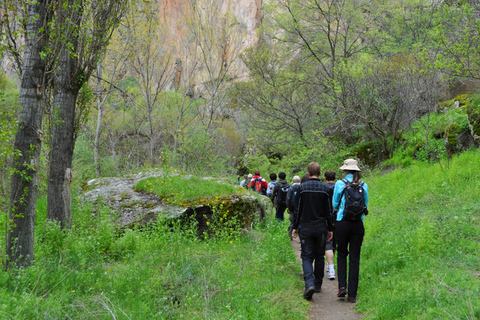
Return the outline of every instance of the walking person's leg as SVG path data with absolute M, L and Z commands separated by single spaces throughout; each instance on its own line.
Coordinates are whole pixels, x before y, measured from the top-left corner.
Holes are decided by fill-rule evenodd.
M 349 250 L 350 248 L 349 259 L 349 264 L 348 287 L 348 293 L 349 299 L 353 302 L 356 302 L 357 290 L 358 290 L 359 274 L 360 258 L 361 248 L 363 241 L 365 231 L 364 226 L 362 221 L 351 222 L 352 227 L 350 239 L 350 243 Z M 350 298 L 355 298 L 354 301 Z
M 346 221 L 340 221 L 336 223 L 335 234 L 335 240 L 337 244 L 337 274 L 339 291 L 337 295 L 340 297 L 344 297 L 346 295 L 347 279 L 347 259 L 349 252 L 348 253 L 349 235 L 349 223 Z
M 333 238 L 332 240 L 327 242 L 325 251 L 325 255 L 327 262 L 327 277 L 330 281 L 335 279 L 334 260 L 334 254 L 333 245 L 334 243 Z
M 314 260 L 315 267 L 314 270 L 315 284 L 315 288 L 316 292 L 320 292 L 323 283 L 324 271 L 325 262 L 324 255 L 326 243 L 327 233 L 327 228 L 319 228 L 315 235 Z
M 312 296 L 315 291 L 315 279 L 313 267 L 314 257 L 314 238 L 312 235 L 311 229 L 307 228 L 299 228 L 299 234 L 301 246 L 301 252 L 302 266 L 304 277 L 305 286 L 304 297 L 305 299 L 310 300 Z

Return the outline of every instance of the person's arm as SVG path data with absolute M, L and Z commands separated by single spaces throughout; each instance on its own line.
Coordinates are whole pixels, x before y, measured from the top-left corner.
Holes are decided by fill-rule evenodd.
M 274 201 L 277 193 L 278 191 L 279 184 L 278 182 L 274 185 L 273 190 L 271 196 L 272 201 Z
M 368 188 L 367 184 L 365 182 L 363 185 L 363 188 L 365 192 L 365 205 L 368 206 L 369 199 Z
M 292 238 L 297 238 L 298 233 L 297 230 L 298 229 L 293 229 L 292 232 Z
M 266 190 L 268 187 L 268 182 L 267 184 L 266 180 L 263 179 L 262 181 L 262 185 Z
M 298 228 L 298 224 L 300 213 L 301 215 L 300 208 L 301 189 L 301 185 L 296 191 L 295 201 L 293 205 L 294 208 L 293 213 L 293 217 L 292 222 L 293 220 L 293 224 L 292 228 L 294 229 L 296 229 Z
M 267 196 L 270 197 L 272 192 L 271 185 L 271 181 L 269 184 L 268 182 L 266 193 Z
M 289 209 L 290 213 L 293 213 L 292 205 L 291 204 L 293 192 L 293 188 L 291 187 L 289 187 L 287 194 L 286 200 L 287 208 Z
M 343 192 L 344 183 L 340 180 L 336 182 L 333 194 L 332 205 L 333 209 L 338 209 L 340 204 L 342 192 Z

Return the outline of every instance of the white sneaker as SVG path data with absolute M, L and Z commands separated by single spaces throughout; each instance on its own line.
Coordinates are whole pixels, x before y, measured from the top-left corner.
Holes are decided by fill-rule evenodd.
M 331 280 L 335 280 L 335 271 L 332 269 L 328 271 L 328 279 Z

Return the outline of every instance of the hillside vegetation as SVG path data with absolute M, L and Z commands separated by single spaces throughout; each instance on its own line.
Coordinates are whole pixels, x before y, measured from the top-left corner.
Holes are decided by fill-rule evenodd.
M 302 272 L 286 234 L 287 224 L 274 221 L 273 213 L 247 230 L 238 227 L 237 217 L 245 211 L 224 207 L 211 215 L 222 223 L 209 223 L 205 234 L 193 220 L 180 225 L 162 220 L 144 227 L 120 228 L 115 213 L 103 202 L 84 202 L 69 196 L 95 177 L 123 177 L 152 169 L 193 177 L 166 181 L 154 176 L 138 183 L 135 190 L 155 194 L 166 205 L 195 206 L 238 191 L 233 182 L 243 175 L 259 170 L 266 179 L 271 172 L 286 172 L 288 180 L 305 172 L 308 162 L 319 161 L 322 170 L 337 169 L 346 158 L 357 158 L 370 189 L 371 201 L 362 256 L 358 311 L 373 319 L 480 319 L 480 165 L 480 8 L 475 0 L 443 1 L 404 0 L 340 1 L 280 0 L 264 1 L 255 45 L 243 50 L 238 45 L 246 39 L 228 0 L 198 0 L 178 22 L 186 38 L 159 19 L 160 1 L 130 2 L 100 59 L 91 59 L 97 77 L 76 78 L 83 87 L 66 120 L 61 117 L 67 106 L 52 99 L 62 81 L 48 81 L 48 86 L 32 86 L 45 91 L 44 102 L 20 89 L 23 77 L 12 79 L 0 72 L 0 233 L 4 270 L 0 271 L 0 319 L 307 319 L 309 303 L 302 299 Z M 25 15 L 33 5 L 47 6 L 41 1 L 21 6 L 5 5 L 6 15 L 1 28 L 0 55 L 18 57 L 17 62 L 32 63 L 24 55 L 20 29 L 35 21 Z M 37 31 L 25 34 L 39 36 L 44 30 L 46 43 L 69 42 L 63 57 L 78 58 L 75 37 L 59 36 L 49 14 Z M 57 67 L 55 57 L 39 78 L 47 79 L 66 69 Z M 32 126 L 17 120 L 35 109 L 42 121 Z M 60 175 L 54 177 L 56 156 L 68 158 Z M 38 54 L 58 57 L 57 46 L 44 45 Z M 201 179 L 206 176 L 225 179 L 225 186 Z M 55 153 L 63 134 L 73 140 Z M 22 138 L 23 133 L 35 133 L 35 145 Z M 15 66 L 26 78 L 36 70 Z M 167 40 L 172 37 L 182 43 L 176 49 Z M 18 103 L 24 98 L 32 98 L 32 103 Z M 53 198 L 60 194 L 66 198 L 58 202 Z M 52 13 L 63 7 L 51 6 Z
M 361 301 L 357 310 L 381 319 L 478 319 L 480 315 L 480 203 L 477 198 L 480 190 L 480 150 L 476 149 L 454 157 L 449 162 L 443 161 L 432 166 L 425 163 L 419 163 L 404 169 L 398 169 L 384 175 L 374 175 L 366 178 L 369 184 L 371 199 L 369 207 L 372 214 L 367 217 L 365 238 L 362 255 L 360 291 Z
M 114 217 L 108 208 L 87 203 L 74 205 L 74 224 L 71 230 L 61 231 L 57 225 L 46 221 L 46 201 L 43 197 L 38 203 L 36 245 L 36 256 L 32 268 L 2 271 L 0 278 L 0 314 L 3 319 L 58 319 L 63 318 L 88 319 L 206 319 L 308 319 L 309 304 L 302 297 L 303 284 L 301 266 L 297 261 L 286 232 L 287 223 L 274 222 L 273 211 L 265 221 L 254 223 L 254 229 L 246 234 L 234 228 L 197 239 L 194 224 L 189 227 L 169 226 L 159 222 L 142 229 L 119 229 L 114 222 Z M 416 163 L 408 168 L 394 170 L 386 174 L 375 172 L 364 174 L 364 180 L 369 184 L 371 199 L 362 256 L 358 311 L 376 319 L 477 319 L 480 315 L 480 205 L 478 195 L 480 191 L 480 150 L 476 149 L 431 166 L 424 163 Z M 196 194 L 203 194 L 200 183 Z

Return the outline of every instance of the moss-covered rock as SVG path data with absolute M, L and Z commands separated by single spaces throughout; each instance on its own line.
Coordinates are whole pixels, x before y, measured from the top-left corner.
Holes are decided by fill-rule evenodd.
M 467 113 L 470 132 L 477 144 L 480 142 L 480 104 L 476 104 L 472 103 L 467 106 Z
M 451 109 L 455 109 L 463 107 L 469 105 L 473 97 L 469 94 L 463 94 L 456 96 L 454 99 L 440 102 L 439 105 L 443 110 L 445 112 Z
M 450 158 L 452 155 L 460 153 L 472 147 L 473 143 L 474 143 L 472 135 L 464 130 L 459 124 L 452 124 L 445 129 L 445 133 L 444 144 L 447 155 Z
M 363 163 L 369 167 L 374 167 L 376 166 L 378 161 L 379 161 L 379 153 L 380 145 L 375 141 L 371 141 L 360 145 L 356 148 L 353 151 L 354 156 L 358 159 Z
M 134 191 L 134 186 L 139 180 L 149 177 L 148 173 L 128 178 L 105 178 L 93 180 L 89 182 L 90 187 L 81 197 L 83 201 L 95 202 L 99 199 L 110 206 L 118 224 L 122 227 L 131 227 L 142 226 L 154 221 L 161 219 L 186 225 L 191 223 L 194 217 L 198 228 L 198 234 L 209 233 L 227 228 L 249 228 L 253 222 L 262 220 L 271 209 L 271 202 L 269 198 L 246 192 L 220 197 L 201 199 L 191 203 L 181 203 L 181 205 L 171 205 L 163 202 L 154 194 Z M 92 212 L 92 217 L 97 213 Z
M 175 221 L 180 221 L 181 224 L 187 226 L 191 223 L 193 218 L 196 224 L 197 230 L 197 236 L 201 238 L 205 234 L 210 234 L 218 232 L 222 232 L 231 228 L 238 229 L 236 228 L 250 229 L 253 223 L 261 221 L 271 210 L 271 202 L 269 198 L 262 196 L 257 197 L 251 193 L 246 195 L 232 195 L 214 199 L 214 201 L 207 201 L 203 204 L 200 202 L 195 206 L 186 207 L 183 211 L 174 216 L 162 217 Z

